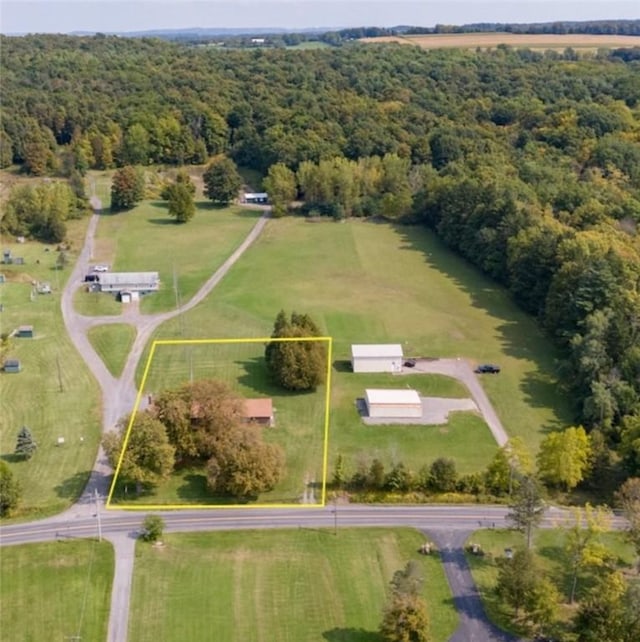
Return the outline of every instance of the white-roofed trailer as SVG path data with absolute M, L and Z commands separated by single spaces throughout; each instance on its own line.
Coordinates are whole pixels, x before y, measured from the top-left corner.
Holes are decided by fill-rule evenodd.
M 142 293 L 158 291 L 160 282 L 158 272 L 139 272 L 135 273 L 121 272 L 106 272 L 98 274 L 98 280 L 100 291 L 118 293 L 123 292 L 137 292 Z
M 368 416 L 372 418 L 421 418 L 423 413 L 422 404 L 419 394 L 415 390 L 409 389 L 366 389 L 365 394 L 365 400 L 367 408 Z
M 403 363 L 403 351 L 401 344 L 362 344 L 351 346 L 351 360 L 353 372 L 362 373 L 401 372 Z

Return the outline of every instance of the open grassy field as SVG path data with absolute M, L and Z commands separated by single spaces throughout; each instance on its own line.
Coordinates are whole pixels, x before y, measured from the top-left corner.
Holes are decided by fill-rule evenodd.
M 67 337 L 60 310 L 61 289 L 69 276 L 75 253 L 81 245 L 87 223 L 86 219 L 82 221 L 70 221 L 69 238 L 72 244 L 71 259 L 64 270 L 54 270 L 57 254 L 55 247 L 33 242 L 18 244 L 7 238 L 2 239 L 2 247 L 25 259 L 25 265 L 3 265 L 0 269 L 7 281 L 0 285 L 0 301 L 3 305 L 0 321 L 1 333 L 9 333 L 20 325 L 34 325 L 35 338 L 10 338 L 4 356 L 21 359 L 23 372 L 16 374 L 0 373 L 0 456 L 8 462 L 23 486 L 22 502 L 18 517 L 31 517 L 61 511 L 76 498 L 84 486 L 96 454 L 100 431 L 100 406 L 98 388 L 81 358 Z M 23 425 L 29 426 L 38 445 L 37 452 L 30 461 L 17 461 L 13 455 L 17 433 Z M 52 294 L 35 294 L 32 282 L 50 282 Z M 65 439 L 64 445 L 56 446 L 59 436 Z
M 0 637 L 6 641 L 39 642 L 46 640 L 106 640 L 114 561 L 113 549 L 110 543 L 85 540 L 3 547 L 0 557 L 0 568 L 2 580 L 0 584 Z
M 489 617 L 497 624 L 508 630 L 513 628 L 510 623 L 512 613 L 505 612 L 493 591 L 498 575 L 498 571 L 495 560 L 504 555 L 505 548 L 517 548 L 525 545 L 523 535 L 514 530 L 479 530 L 470 537 L 469 541 L 480 545 L 485 556 L 467 555 L 473 575 Z M 570 595 L 572 578 L 565 548 L 566 544 L 566 532 L 562 529 L 537 530 L 534 539 L 534 548 L 539 557 L 540 566 L 545 575 L 554 582 L 564 596 L 566 603 Z M 618 567 L 627 572 L 631 570 L 635 558 L 633 548 L 625 538 L 624 533 L 616 532 L 603 533 L 601 539 L 611 554 L 615 556 Z M 594 578 L 590 573 L 584 573 L 579 576 L 577 587 L 577 599 L 593 584 Z M 561 605 L 560 614 L 561 619 L 567 622 L 576 608 L 566 604 Z
M 88 337 L 95 350 L 104 362 L 108 369 L 115 377 L 119 377 L 124 367 L 127 357 L 135 339 L 136 333 L 135 327 L 125 323 L 120 323 L 116 324 L 106 324 L 91 328 L 88 333 Z
M 351 343 L 401 342 L 407 356 L 463 357 L 475 362 L 498 362 L 502 367 L 501 375 L 481 380 L 510 436 L 520 436 L 533 454 L 546 431 L 567 425 L 571 420 L 568 401 L 556 386 L 555 351 L 531 318 L 518 310 L 505 291 L 448 250 L 428 231 L 418 226 L 398 226 L 355 220 L 340 224 L 331 222 L 311 223 L 299 217 L 271 221 L 255 245 L 243 257 L 206 301 L 179 319 L 172 320 L 159 328 L 155 338 L 228 338 L 269 336 L 279 309 L 310 313 L 325 333 L 334 337 L 334 359 L 339 362 L 349 358 Z M 334 369 L 329 452 L 368 450 L 374 433 L 360 426 L 353 411 L 354 375 Z M 415 457 L 432 458 L 431 450 L 419 448 L 419 438 L 412 445 Z M 461 470 L 477 467 L 485 457 L 476 454 L 473 465 L 459 462 Z M 354 385 L 358 389 L 374 379 L 364 378 Z M 350 421 L 355 432 L 351 438 L 344 425 Z M 401 429 L 393 429 L 397 443 L 402 442 Z M 455 456 L 456 452 L 440 452 L 444 455 Z
M 141 544 L 137 546 L 128 637 L 137 642 L 162 640 L 166 642 L 186 640 L 193 642 L 215 639 L 227 641 L 368 642 L 379 641 L 377 633 L 389 583 L 395 571 L 403 568 L 410 559 L 415 559 L 424 571 L 425 584 L 424 595 L 429 605 L 432 639 L 436 642 L 445 642 L 454 631 L 457 621 L 448 586 L 438 556 L 424 557 L 415 552 L 425 538 L 418 532 L 410 529 L 339 529 L 337 537 L 331 531 L 301 529 L 296 531 L 258 531 L 185 534 L 166 536 L 166 547 L 159 549 Z
M 103 215 L 100 222 L 94 247 L 94 258 L 96 262 L 110 264 L 113 271 L 159 271 L 161 281 L 161 290 L 142 299 L 140 304 L 142 312 L 149 313 L 169 310 L 175 307 L 177 302 L 186 302 L 242 241 L 261 213 L 240 207 L 218 208 L 205 201 L 198 201 L 195 217 L 188 224 L 178 225 L 167 214 L 167 204 L 161 201 L 146 201 L 130 211 Z
M 502 33 L 461 33 L 457 34 L 426 34 L 399 36 L 385 36 L 361 39 L 362 42 L 373 43 L 393 42 L 403 44 L 411 44 L 425 49 L 448 48 L 494 48 L 502 43 L 515 48 L 542 49 L 562 50 L 566 48 L 596 50 L 600 48 L 609 48 L 632 47 L 640 46 L 640 38 L 636 36 L 611 35 L 571 34 L 524 34 Z

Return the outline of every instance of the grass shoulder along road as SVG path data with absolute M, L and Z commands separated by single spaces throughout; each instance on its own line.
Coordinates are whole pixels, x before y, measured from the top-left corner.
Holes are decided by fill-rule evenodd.
M 119 377 L 121 374 L 136 336 L 136 330 L 134 326 L 124 323 L 116 323 L 112 324 L 106 324 L 90 328 L 88 332 L 88 337 L 92 345 L 111 373 L 115 377 Z
M 250 640 L 371 642 L 379 639 L 377 632 L 392 575 L 413 559 L 420 565 L 425 581 L 423 594 L 428 604 L 433 642 L 445 642 L 457 627 L 457 617 L 439 556 L 419 556 L 417 552 L 425 537 L 414 529 L 339 529 L 336 536 L 333 530 L 302 529 L 297 530 L 174 534 L 165 536 L 165 547 L 155 548 L 141 543 L 137 545 L 132 595 L 129 637 L 137 642 L 210 640 L 214 630 L 216 639 L 228 642 Z
M 46 640 L 106 640 L 114 564 L 114 551 L 110 543 L 91 540 L 67 540 L 69 541 L 3 547 L 0 557 L 0 568 L 2 580 L 0 584 L 0 637 L 4 640 L 31 642 L 40 642 Z
M 63 270 L 54 270 L 57 258 L 56 247 L 35 242 L 19 243 L 4 242 L 3 246 L 25 259 L 24 265 L 2 265 L 6 281 L 0 287 L 0 302 L 4 305 L 1 316 L 2 332 L 9 333 L 21 325 L 33 325 L 34 338 L 10 337 L 3 356 L 21 360 L 22 372 L 15 374 L 0 372 L 0 455 L 9 465 L 22 486 L 21 502 L 15 518 L 33 518 L 61 511 L 76 499 L 83 489 L 94 461 L 100 436 L 101 417 L 98 386 L 66 334 L 60 307 L 61 290 L 70 275 L 75 254 L 81 246 L 88 219 L 69 222 L 70 259 Z M 17 432 L 26 425 L 39 445 L 35 455 L 28 461 L 18 460 L 14 455 Z M 52 293 L 37 294 L 33 283 L 50 283 Z M 58 438 L 64 438 L 64 444 L 58 445 Z

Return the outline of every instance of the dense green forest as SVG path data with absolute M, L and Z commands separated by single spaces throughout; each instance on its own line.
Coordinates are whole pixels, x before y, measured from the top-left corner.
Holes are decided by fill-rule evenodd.
M 218 154 L 226 154 L 238 164 L 260 170 L 275 193 L 289 194 L 291 180 L 307 211 L 335 216 L 382 215 L 429 226 L 451 247 L 508 288 L 517 302 L 541 322 L 563 351 L 564 380 L 575 405 L 576 416 L 596 437 L 592 484 L 604 484 L 623 474 L 640 474 L 640 245 L 637 229 L 640 218 L 640 59 L 636 49 L 577 55 L 574 51 L 540 53 L 500 46 L 491 51 L 427 50 L 401 46 L 352 44 L 333 49 L 290 51 L 282 49 L 221 51 L 153 40 L 106 37 L 33 36 L 3 39 L 2 166 L 17 162 L 30 174 L 71 176 L 76 172 L 126 165 L 201 163 Z

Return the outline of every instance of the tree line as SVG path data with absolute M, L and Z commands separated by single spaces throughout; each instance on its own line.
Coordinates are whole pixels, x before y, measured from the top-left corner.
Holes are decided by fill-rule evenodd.
M 213 51 L 148 39 L 134 40 L 105 37 L 34 36 L 2 39 L 4 74 L 2 157 L 22 164 L 31 173 L 82 172 L 88 168 L 201 161 L 213 156 L 262 171 L 277 214 L 285 214 L 292 199 L 301 199 L 305 213 L 340 217 L 379 215 L 429 226 L 449 246 L 507 288 L 521 307 L 536 317 L 562 350 L 561 377 L 575 406 L 576 422 L 599 435 L 597 465 L 592 469 L 602 483 L 613 485 L 618 475 L 637 474 L 640 466 L 640 305 L 638 289 L 640 266 L 637 227 L 640 217 L 640 151 L 637 122 L 640 88 L 637 60 L 619 58 L 616 52 L 578 55 L 573 51 L 544 53 L 500 47 L 490 51 L 429 51 L 390 45 L 363 45 L 318 51 Z M 186 187 L 175 187 L 172 208 L 177 220 L 192 213 Z M 209 177 L 224 187 L 232 171 L 212 172 Z

